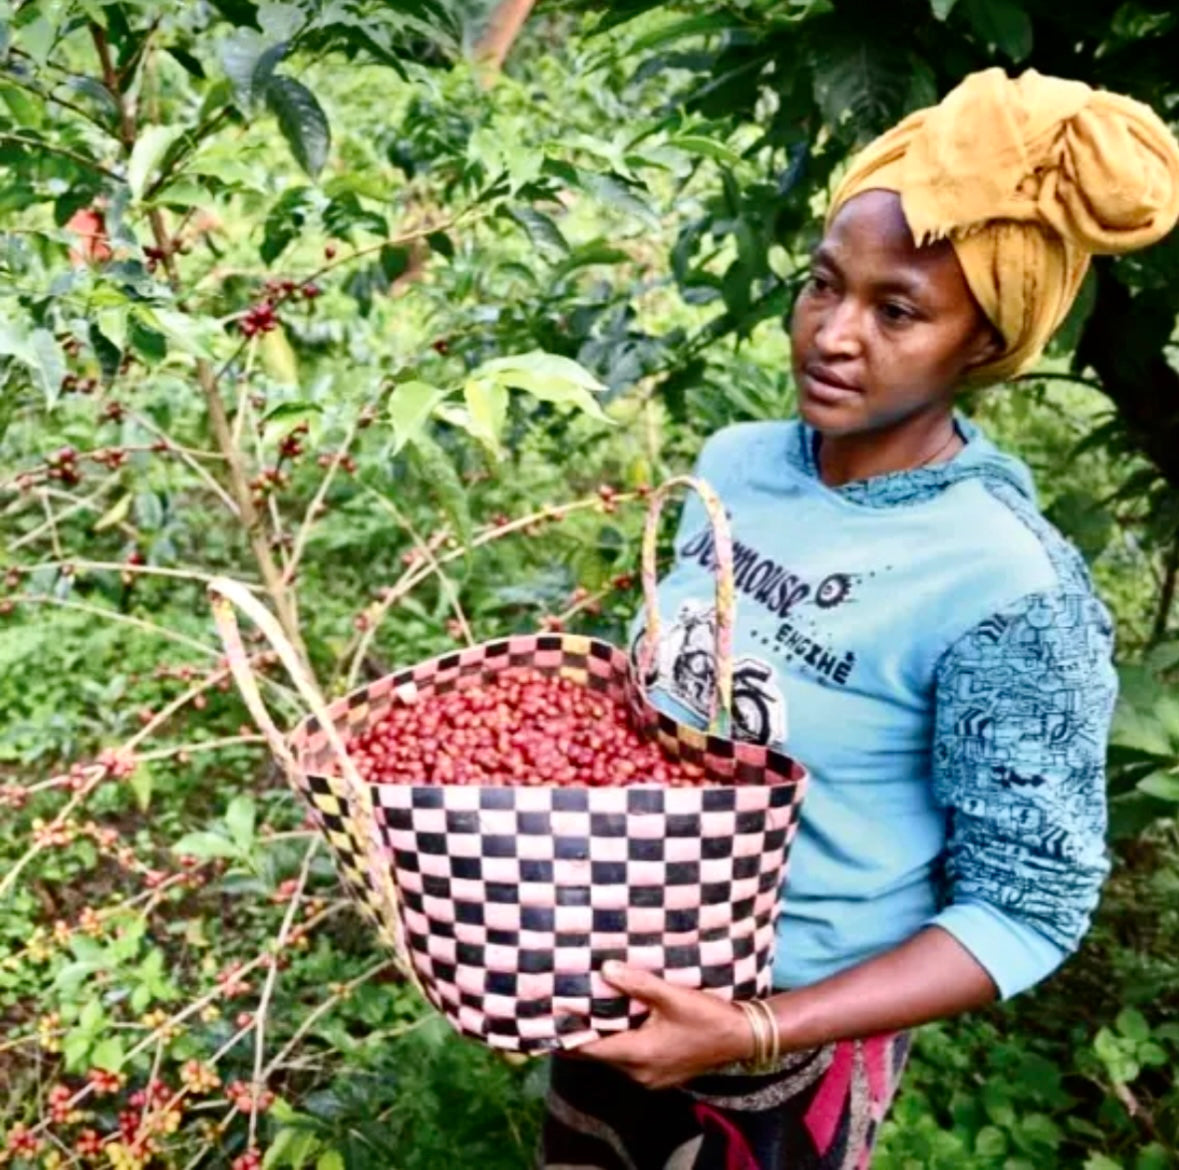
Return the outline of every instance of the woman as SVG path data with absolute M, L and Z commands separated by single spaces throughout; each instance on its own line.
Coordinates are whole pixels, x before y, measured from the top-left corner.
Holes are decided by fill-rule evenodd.
M 1091 255 L 1141 248 L 1167 234 L 1179 216 L 1179 146 L 1151 110 L 1128 99 L 1029 71 L 1014 81 L 995 68 L 969 77 L 938 106 L 912 115 L 857 156 L 836 194 L 790 327 L 801 421 L 732 426 L 709 439 L 697 464 L 729 508 L 736 546 L 738 608 L 735 653 L 757 669 L 770 725 L 812 773 L 779 921 L 770 1022 L 706 993 L 675 988 L 650 973 L 608 964 L 607 981 L 651 1008 L 645 1026 L 555 1060 L 543 1151 L 545 1166 L 684 1170 L 864 1167 L 906 1057 L 908 1029 L 1020 993 L 1048 975 L 1082 940 L 1105 875 L 1104 749 L 1115 695 L 1111 624 L 1079 556 L 1038 513 L 1027 468 L 997 450 L 952 408 L 960 387 L 1000 381 L 1032 366 L 1073 302 Z M 691 500 L 683 512 L 673 570 L 660 585 L 662 609 L 698 626 L 710 616 L 711 544 L 701 507 Z M 699 696 L 675 686 L 675 670 L 661 673 L 658 700 L 682 718 L 699 718 Z M 773 1071 L 751 1071 L 746 1063 L 775 1040 L 782 1055 Z M 678 626 L 659 650 L 674 659 Z

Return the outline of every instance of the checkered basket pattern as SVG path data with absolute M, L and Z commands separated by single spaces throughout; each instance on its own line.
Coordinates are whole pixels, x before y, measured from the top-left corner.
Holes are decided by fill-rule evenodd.
M 807 772 L 786 754 L 681 724 L 652 705 L 627 654 L 608 642 L 571 634 L 534 634 L 500 639 L 434 658 L 371 683 L 311 715 L 282 741 L 288 778 L 309 804 L 352 893 L 395 946 L 427 999 L 461 1032 L 493 1047 L 530 1054 L 569 1048 L 640 1023 L 645 1009 L 604 982 L 599 970 L 609 958 L 654 971 L 671 982 L 736 999 L 768 994 L 775 922 L 790 844 L 797 827 Z M 491 682 L 503 672 L 525 668 L 565 677 L 623 703 L 642 734 L 658 739 L 667 758 L 697 765 L 705 775 L 697 787 L 492 787 L 365 783 L 341 759 L 342 745 L 380 720 L 395 703 Z
M 660 972 L 670 981 L 742 999 L 768 992 L 775 917 L 789 844 L 797 827 L 804 776 L 802 768 L 780 752 L 706 734 L 659 713 L 642 694 L 625 654 L 611 644 L 581 636 L 542 634 L 499 640 L 443 656 L 382 679 L 329 706 L 328 713 L 343 738 L 359 734 L 383 716 L 400 694 L 417 696 L 487 683 L 504 670 L 525 667 L 563 676 L 629 703 L 640 725 L 659 738 L 668 757 L 699 765 L 710 783 L 699 787 L 535 788 L 370 784 L 377 827 L 398 895 L 404 945 L 426 996 L 460 1031 L 494 1046 L 530 1053 L 571 1046 L 635 1025 L 642 1007 L 609 987 L 597 972 L 611 958 Z M 359 859 L 364 851 L 349 826 L 350 809 L 319 719 L 302 722 L 290 739 L 301 765 L 297 785 L 313 809 L 346 877 L 371 907 L 378 894 Z

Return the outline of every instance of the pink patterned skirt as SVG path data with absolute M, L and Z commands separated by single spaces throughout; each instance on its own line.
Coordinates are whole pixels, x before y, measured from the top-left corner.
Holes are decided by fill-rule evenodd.
M 697 1079 L 681 1089 L 654 1091 L 642 1088 L 619 1071 L 595 1061 L 558 1057 L 553 1061 L 539 1166 L 544 1170 L 867 1170 L 880 1126 L 887 1113 L 909 1053 L 908 1032 L 832 1044 L 822 1048 L 788 1055 L 777 1072 L 759 1076 L 725 1072 Z

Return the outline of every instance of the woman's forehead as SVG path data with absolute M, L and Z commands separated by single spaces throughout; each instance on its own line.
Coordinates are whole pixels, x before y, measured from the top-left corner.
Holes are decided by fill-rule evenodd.
M 878 278 L 885 274 L 898 279 L 908 276 L 926 282 L 947 282 L 967 290 L 953 246 L 945 239 L 918 248 L 904 216 L 900 197 L 893 191 L 875 189 L 863 192 L 849 200 L 840 208 L 830 223 L 819 247 L 820 253 L 843 268 L 850 267 L 853 272 L 860 271 Z

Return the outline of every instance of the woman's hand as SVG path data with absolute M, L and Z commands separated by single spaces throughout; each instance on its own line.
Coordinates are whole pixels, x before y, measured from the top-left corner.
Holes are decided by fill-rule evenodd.
M 753 1054 L 752 1030 L 742 1009 L 706 992 L 677 987 L 647 972 L 610 962 L 603 965 L 602 976 L 612 987 L 651 1008 L 650 1017 L 639 1029 L 611 1036 L 577 1048 L 577 1054 L 611 1063 L 646 1088 L 659 1089 L 673 1087 L 726 1064 L 749 1059 Z

